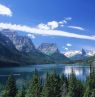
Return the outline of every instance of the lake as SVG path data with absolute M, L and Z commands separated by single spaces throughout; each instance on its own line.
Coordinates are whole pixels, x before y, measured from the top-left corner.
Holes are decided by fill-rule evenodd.
M 61 64 L 55 65 L 56 64 L 51 64 L 47 65 L 49 64 L 45 64 L 43 65 L 32 65 L 28 66 L 30 65 L 27 66 L 17 67 L 1 68 L 0 69 L 0 81 L 1 83 L 5 83 L 9 75 L 13 74 L 15 76 L 17 84 L 22 84 L 26 82 L 28 80 L 32 79 L 32 76 L 33 72 L 35 69 L 36 68 L 39 72 L 40 77 L 44 79 L 46 74 L 46 72 L 52 73 L 55 69 L 57 73 L 61 75 L 63 74 L 63 73 L 67 76 L 71 74 L 73 68 L 73 72 L 74 71 L 77 78 L 84 81 L 85 79 L 86 81 L 86 77 L 89 76 L 90 72 L 90 66 L 88 65 L 80 65 L 76 64 L 66 65 Z

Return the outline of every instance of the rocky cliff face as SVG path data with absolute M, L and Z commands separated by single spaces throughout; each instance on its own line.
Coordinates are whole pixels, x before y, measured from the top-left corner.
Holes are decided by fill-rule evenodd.
M 35 48 L 33 44 L 31 39 L 27 37 L 23 36 L 14 36 L 16 37 L 12 40 L 14 45 L 15 45 L 16 49 L 22 52 L 26 52 L 27 53 L 33 51 L 35 51 Z
M 18 35 L 18 33 L 14 31 L 6 29 L 5 29 L 1 31 L 1 33 L 8 37 L 13 43 L 18 51 L 23 52 L 28 52 L 35 51 L 35 49 L 34 45 L 29 37 L 25 36 Z
M 42 43 L 38 48 L 38 50 L 45 54 L 50 55 L 51 55 L 55 53 L 59 53 L 59 51 L 56 44 L 54 43 Z
M 82 56 L 85 57 L 87 53 L 86 53 L 85 49 L 82 48 L 82 52 L 81 50 L 82 54 Z
M 69 58 L 68 58 L 63 54 L 60 53 L 56 44 L 54 43 L 42 43 L 38 48 L 38 50 L 45 54 L 50 56 L 55 62 L 56 63 L 60 63 L 69 62 L 70 61 Z
M 11 40 L 7 37 L 0 33 L 0 44 L 5 47 L 9 49 L 15 49 L 16 51 L 16 49 Z
M 3 66 L 3 67 L 6 66 L 15 66 L 15 64 L 18 65 L 19 63 L 19 61 L 22 56 L 17 50 L 10 39 L 2 34 L 0 32 L 0 67 Z M 19 59 L 19 60 L 18 61 L 18 59 Z

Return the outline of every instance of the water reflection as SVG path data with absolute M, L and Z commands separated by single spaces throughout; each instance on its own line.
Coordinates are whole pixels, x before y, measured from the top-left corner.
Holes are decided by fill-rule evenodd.
M 90 72 L 90 68 L 87 66 L 80 66 L 82 67 L 78 66 L 65 66 L 65 70 L 64 68 L 63 73 L 67 76 L 71 74 L 72 73 L 72 69 L 78 79 L 82 80 L 86 80 L 86 77 L 89 76 Z
M 61 75 L 64 73 L 66 76 L 70 75 L 72 72 L 72 68 L 73 70 L 73 71 L 78 79 L 83 80 L 85 80 L 88 75 L 89 77 L 90 71 L 90 66 L 86 65 L 64 65 L 62 64 L 58 65 L 60 64 L 56 65 L 47 64 L 45 65 L 36 65 L 32 66 L 20 67 L 6 68 L 0 68 L 0 81 L 5 82 L 10 74 L 14 74 L 15 78 L 17 79 L 17 83 L 23 83 L 23 82 L 31 79 L 32 77 L 33 72 L 35 69 L 36 68 L 39 72 L 39 74 L 41 78 L 45 78 L 46 72 L 52 73 L 55 69 L 57 73 Z

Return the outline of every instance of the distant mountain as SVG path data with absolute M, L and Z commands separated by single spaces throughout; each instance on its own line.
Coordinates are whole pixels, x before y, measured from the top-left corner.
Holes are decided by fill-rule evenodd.
M 87 51 L 83 49 L 81 51 L 73 50 L 74 51 L 69 51 L 63 54 L 72 60 L 83 60 L 84 59 L 95 55 L 95 51 Z
M 68 58 L 63 54 L 61 54 L 56 44 L 54 43 L 42 43 L 38 48 L 39 51 L 51 57 L 55 62 L 56 63 L 62 63 L 69 62 L 71 60 Z
M 78 54 L 81 54 L 81 51 L 73 50 L 72 51 L 68 51 L 64 53 L 64 55 L 70 58 Z
M 88 52 L 87 50 L 86 56 L 93 57 L 91 56 L 95 56 L 95 51 L 93 50 L 89 50 Z
M 55 53 L 59 53 L 59 51 L 56 44 L 54 43 L 42 43 L 38 48 L 38 50 L 47 55 L 51 55 Z
M 86 56 L 86 52 L 82 47 L 82 51 L 81 52 L 83 57 Z

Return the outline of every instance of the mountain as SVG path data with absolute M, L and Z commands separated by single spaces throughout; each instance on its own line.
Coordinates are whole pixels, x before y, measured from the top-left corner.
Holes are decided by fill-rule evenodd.
M 72 60 L 82 60 L 95 55 L 95 51 L 87 51 L 83 49 L 81 51 L 73 50 L 74 51 L 69 51 L 63 54 Z
M 86 56 L 86 52 L 82 47 L 82 51 L 81 52 L 83 57 Z
M 19 64 L 19 60 L 22 56 L 16 49 L 15 47 L 9 38 L 0 33 L 0 67 L 3 66 L 8 66 L 6 65 L 11 66 L 12 66 L 14 65 L 12 64 L 17 65 Z
M 7 29 L 2 29 L 4 30 L 0 30 L 0 65 L 3 66 L 12 66 L 19 65 L 17 66 L 32 64 L 46 64 L 53 63 L 57 64 L 56 63 L 60 64 L 65 63 L 70 63 L 74 61 L 72 60 L 82 60 L 91 56 L 95 55 L 95 52 L 93 51 L 87 51 L 83 49 L 80 51 L 69 51 L 63 54 L 61 53 L 60 52 L 56 44 L 57 43 L 43 43 L 37 48 L 35 48 L 35 46 L 30 38 L 24 35 L 21 35 L 17 32 Z
M 59 53 L 59 51 L 56 44 L 54 43 L 42 43 L 38 48 L 38 50 L 47 55 L 51 55 L 55 53 Z
M 69 51 L 65 53 L 65 57 L 66 56 L 72 60 L 80 60 L 84 59 L 84 58 L 86 54 L 84 49 L 80 50 L 82 51 L 76 51 L 78 50 L 73 51 Z
M 22 52 L 26 52 L 27 53 L 33 51 L 35 51 L 35 47 L 33 43 L 32 42 L 32 41 L 29 37 L 20 35 L 16 32 L 8 29 L 4 29 L 0 32 L 9 38 L 13 43 L 18 51 Z
M 38 50 L 37 50 L 32 42 L 32 41 L 29 37 L 21 35 L 20 35 L 16 32 L 8 29 L 4 29 L 0 31 L 1 33 L 2 34 L 8 38 L 14 46 L 15 48 L 22 56 L 19 61 L 22 63 L 23 62 L 25 64 L 42 64 L 49 63 L 53 63 L 53 61 L 49 56 L 42 53 Z
M 81 51 L 73 50 L 69 51 L 68 51 L 64 53 L 64 55 L 70 58 L 78 54 L 81 54 Z
M 38 48 L 38 50 L 44 54 L 45 54 L 51 57 L 55 62 L 56 63 L 63 63 L 71 61 L 68 59 L 70 58 L 68 58 L 63 54 L 61 54 L 56 44 L 54 43 L 42 43 Z

